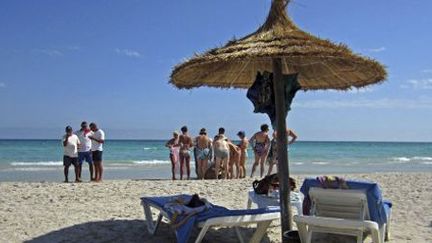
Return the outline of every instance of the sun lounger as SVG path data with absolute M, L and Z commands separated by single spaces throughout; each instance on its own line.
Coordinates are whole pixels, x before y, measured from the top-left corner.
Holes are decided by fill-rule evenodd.
M 195 241 L 196 243 L 201 242 L 209 228 L 216 226 L 235 227 L 237 236 L 240 242 L 244 242 L 244 241 L 238 228 L 240 226 L 257 223 L 257 229 L 249 242 L 260 242 L 272 221 L 280 218 L 280 208 L 266 208 L 242 210 L 232 210 L 219 206 L 211 204 L 210 208 L 191 217 L 189 217 L 183 225 L 175 228 L 177 240 L 180 243 L 188 241 L 190 233 L 193 227 L 201 228 L 200 232 Z M 153 235 L 155 234 L 162 218 L 166 218 L 170 224 L 173 218 L 173 214 L 165 207 L 167 204 L 180 197 L 186 201 L 190 200 L 191 195 L 174 195 L 176 196 L 154 197 L 145 197 L 141 198 L 141 203 L 144 209 L 144 213 L 147 224 L 148 231 Z M 151 208 L 159 210 L 159 214 L 155 222 L 153 220 Z
M 370 233 L 374 243 L 382 243 L 389 235 L 389 231 L 391 208 L 391 203 L 382 201 L 381 192 L 376 183 L 353 181 L 345 181 L 349 189 L 325 189 L 320 187 L 320 183 L 315 179 L 306 179 L 301 189 L 303 193 L 311 203 L 310 211 L 304 210 L 305 216 L 294 216 L 294 221 L 296 222 L 302 243 L 307 243 L 311 242 L 313 232 L 329 233 L 356 236 L 358 243 L 363 242 L 363 238 L 364 234 Z M 304 204 L 304 208 L 308 206 Z

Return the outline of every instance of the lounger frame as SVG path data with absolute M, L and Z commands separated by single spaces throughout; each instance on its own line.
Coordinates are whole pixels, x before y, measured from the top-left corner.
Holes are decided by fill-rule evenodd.
M 253 243 L 259 243 L 264 236 L 266 232 L 272 221 L 280 218 L 280 212 L 274 212 L 272 213 L 268 213 L 252 215 L 226 216 L 211 218 L 203 222 L 197 224 L 198 228 L 202 228 L 201 229 L 194 243 L 198 243 L 202 241 L 205 235 L 210 228 L 215 226 L 230 227 L 235 227 L 236 234 L 239 242 L 243 243 L 245 242 L 242 236 L 240 231 L 239 226 L 242 226 L 256 223 L 257 227 L 252 237 L 248 242 Z M 144 214 L 147 224 L 147 230 L 151 235 L 155 235 L 160 224 L 164 217 L 169 223 L 169 218 L 163 209 L 158 206 L 154 204 L 143 201 L 141 201 L 141 205 L 143 206 L 144 210 Z M 152 215 L 152 214 L 152 208 L 160 211 L 155 222 Z
M 383 224 L 380 228 L 377 222 L 369 220 L 369 213 L 365 191 L 359 190 L 327 189 L 313 187 L 309 191 L 309 195 L 312 203 L 311 212 L 311 216 L 294 216 L 294 220 L 297 225 L 302 243 L 311 243 L 313 232 L 338 234 L 355 236 L 358 243 L 363 242 L 364 235 L 370 233 L 374 243 L 381 243 L 388 238 L 388 224 Z

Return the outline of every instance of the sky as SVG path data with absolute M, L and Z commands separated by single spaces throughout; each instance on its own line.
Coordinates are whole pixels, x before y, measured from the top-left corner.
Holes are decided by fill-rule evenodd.
M 211 88 L 198 88 L 187 91 L 176 89 L 168 83 L 173 66 L 192 55 L 224 44 L 234 37 L 239 38 L 256 30 L 266 18 L 271 0 L 220 0 L 216 1 L 186 0 L 171 1 L 165 0 L 115 0 L 73 1 L 43 0 L 36 1 L 2 0 L 0 4 L 0 138 L 59 138 L 67 124 L 77 128 L 82 120 L 97 122 L 106 133 L 107 138 L 128 139 L 166 139 L 183 125 L 188 125 L 193 135 L 202 127 L 206 127 L 212 135 L 223 125 L 232 137 L 239 130 L 245 130 L 249 135 L 258 130 L 260 125 L 270 121 L 266 115 L 253 113 L 253 106 L 246 96 L 246 90 L 223 90 Z M 432 47 L 431 16 L 432 0 L 374 0 L 352 1 L 328 0 L 294 0 L 288 7 L 289 15 L 300 28 L 322 38 L 346 44 L 356 53 L 376 59 L 386 66 L 389 76 L 385 83 L 347 92 L 329 91 L 298 91 L 287 119 L 289 125 L 298 135 L 300 140 L 341 141 L 432 141 Z

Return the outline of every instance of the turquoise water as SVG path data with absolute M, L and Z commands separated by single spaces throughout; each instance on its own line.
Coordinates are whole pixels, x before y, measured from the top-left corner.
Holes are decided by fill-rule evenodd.
M 289 153 L 290 159 L 290 168 L 292 173 L 305 174 L 342 173 L 396 172 L 401 171 L 432 171 L 432 143 L 402 143 L 380 142 L 300 142 L 291 145 Z M 0 181 L 53 181 L 62 180 L 62 148 L 60 140 L 0 140 Z M 109 179 L 130 178 L 170 178 L 170 163 L 168 157 L 168 151 L 164 146 L 165 141 L 145 140 L 108 140 L 105 145 L 104 151 L 105 178 Z M 253 152 L 249 150 L 248 168 L 250 167 L 253 159 Z M 85 174 L 88 166 L 84 165 Z

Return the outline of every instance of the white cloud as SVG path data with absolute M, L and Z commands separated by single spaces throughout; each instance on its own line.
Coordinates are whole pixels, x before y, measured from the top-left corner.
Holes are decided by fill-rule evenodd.
M 427 78 L 429 79 L 413 79 L 406 81 L 406 83 L 402 85 L 401 84 L 401 88 L 410 88 L 420 90 L 427 90 L 432 89 L 432 78 Z
M 81 49 L 80 46 L 73 45 L 71 46 L 67 46 L 66 49 L 72 51 L 77 51 Z
M 41 54 L 47 55 L 52 57 L 59 56 L 63 56 L 63 53 L 60 51 L 56 49 L 33 49 L 33 51 L 34 51 Z
M 425 69 L 421 71 L 423 72 L 421 73 L 432 73 L 432 69 Z
M 0 88 L 5 88 L 6 86 L 7 85 L 3 82 L 0 82 Z
M 370 87 L 365 87 L 367 88 L 360 88 L 356 89 L 356 88 L 346 91 L 349 93 L 353 93 L 357 94 L 358 93 L 370 93 L 375 91 L 375 89 Z
M 139 58 L 143 56 L 137 51 L 128 49 L 117 49 L 119 48 L 115 49 L 115 51 L 117 54 L 126 56 L 130 57 Z
M 391 99 L 387 98 L 377 99 L 339 100 L 315 100 L 294 102 L 293 106 L 298 108 L 315 109 L 328 109 L 351 108 L 359 108 L 382 109 L 432 109 L 432 99 L 430 98 L 421 97 L 416 99 Z
M 372 48 L 366 50 L 369 52 L 375 52 L 376 53 L 386 51 L 386 47 L 380 47 L 376 48 Z

